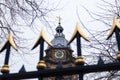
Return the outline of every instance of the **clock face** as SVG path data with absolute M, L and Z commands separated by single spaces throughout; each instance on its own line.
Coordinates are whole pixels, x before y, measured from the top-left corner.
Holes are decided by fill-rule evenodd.
M 55 57 L 58 58 L 62 58 L 64 55 L 63 51 L 59 50 L 55 53 Z

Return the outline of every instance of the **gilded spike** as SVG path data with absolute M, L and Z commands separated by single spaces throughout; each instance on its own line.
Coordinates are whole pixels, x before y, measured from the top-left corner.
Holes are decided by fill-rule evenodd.
M 78 34 L 82 37 L 87 41 L 89 41 L 89 40 L 83 33 L 80 28 L 79 24 L 77 22 L 75 30 L 72 36 L 72 37 L 68 43 L 69 44 L 75 39 L 77 34 Z
M 32 49 L 36 48 L 39 44 L 39 42 L 42 38 L 49 46 L 52 46 L 52 44 L 53 43 L 49 42 L 44 33 L 44 30 L 43 27 L 40 33 L 40 35 L 38 39 Z
M 12 37 L 12 33 L 9 33 L 8 39 L 7 40 L 4 45 L 1 49 L 0 52 L 1 52 L 6 49 L 6 47 L 9 43 L 16 51 L 17 49 L 17 48 Z
M 116 28 L 120 29 L 120 24 L 116 18 L 115 16 L 113 19 L 113 22 L 112 27 L 108 36 L 107 39 L 108 40 L 112 35 L 115 30 L 115 28 Z

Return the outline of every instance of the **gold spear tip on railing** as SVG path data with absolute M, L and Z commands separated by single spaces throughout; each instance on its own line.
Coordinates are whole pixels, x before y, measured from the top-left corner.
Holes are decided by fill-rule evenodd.
M 115 28 L 116 28 L 120 29 L 120 24 L 115 16 L 113 19 L 113 23 L 111 28 L 110 31 L 109 36 L 108 34 L 107 40 L 112 36 L 115 30 Z
M 4 51 L 7 47 L 8 43 L 9 44 L 17 51 L 17 48 L 14 42 L 11 31 L 8 36 L 8 38 L 3 47 L 1 48 L 0 52 Z
M 49 41 L 46 37 L 45 33 L 43 32 L 45 32 L 44 29 L 45 28 L 42 28 L 40 33 L 40 37 L 39 35 L 38 39 L 34 45 L 32 49 L 32 50 L 37 47 L 40 43 L 39 43 L 42 38 L 49 46 L 52 46 L 52 43 L 50 42 Z
M 89 41 L 89 39 L 85 36 L 80 28 L 79 24 L 77 22 L 76 27 L 72 36 L 68 43 L 69 44 L 75 39 L 77 34 L 78 34 L 87 41 Z

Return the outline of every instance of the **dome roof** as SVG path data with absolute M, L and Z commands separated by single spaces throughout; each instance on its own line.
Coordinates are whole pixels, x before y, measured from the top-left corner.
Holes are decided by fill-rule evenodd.
M 52 43 L 54 48 L 70 48 L 70 45 L 66 45 L 68 44 L 68 42 L 65 38 L 65 34 L 64 36 L 63 31 L 64 30 L 60 24 L 59 24 L 56 29 L 56 33 L 53 40 L 50 42 Z M 48 48 L 50 48 L 49 46 Z
M 53 47 L 58 48 L 62 48 L 69 47 L 70 49 L 70 45 L 67 45 L 68 41 L 63 37 L 55 37 L 51 42 L 53 45 Z

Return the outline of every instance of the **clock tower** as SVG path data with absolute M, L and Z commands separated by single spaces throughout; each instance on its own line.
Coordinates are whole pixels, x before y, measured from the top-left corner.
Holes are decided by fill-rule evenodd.
M 72 52 L 74 51 L 72 50 L 70 45 L 68 45 L 68 41 L 65 39 L 65 35 L 63 34 L 63 30 L 64 30 L 59 21 L 59 24 L 56 29 L 56 33 L 53 40 L 51 42 L 53 46 L 51 47 L 52 46 L 48 46 L 48 48 L 44 51 L 46 52 L 46 56 L 44 58 L 45 62 L 47 66 L 47 68 L 51 69 L 58 68 L 63 68 L 68 67 L 75 66 L 74 61 L 75 61 L 75 57 L 74 59 Z M 77 76 L 75 75 L 72 75 L 68 76 L 62 76 L 52 77 L 46 78 L 43 80 L 77 80 Z

